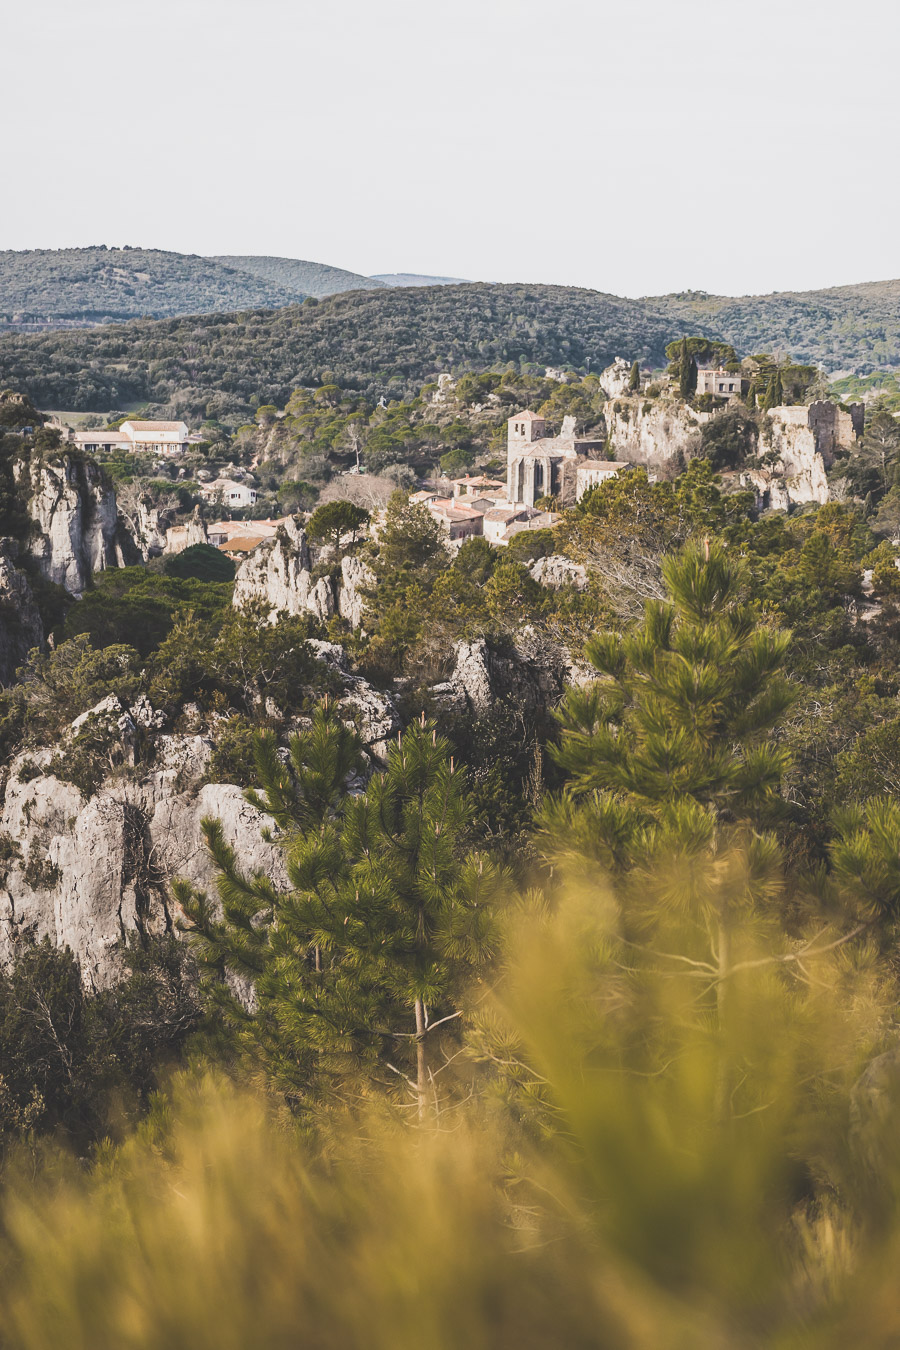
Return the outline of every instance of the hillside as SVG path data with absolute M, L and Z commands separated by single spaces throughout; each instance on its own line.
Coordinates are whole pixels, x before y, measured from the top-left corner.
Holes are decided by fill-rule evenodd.
M 372 279 L 391 287 L 415 287 L 431 285 L 447 285 L 464 284 L 465 278 L 434 276 L 412 273 L 391 273 L 389 274 L 375 274 Z
M 369 277 L 325 264 L 289 258 L 261 256 L 225 255 L 210 259 L 227 267 L 247 274 L 289 293 L 292 300 L 301 299 L 306 295 L 321 297 L 355 289 L 380 289 L 387 279 Z M 387 284 L 405 284 L 387 281 Z
M 64 324 L 124 320 L 142 316 L 165 317 L 194 313 L 288 304 L 304 297 L 295 289 L 229 266 L 217 259 L 141 248 L 112 249 L 100 247 L 52 250 L 0 251 L 0 325 L 31 322 Z
M 724 339 L 744 353 L 782 349 L 801 361 L 819 364 L 831 375 L 867 374 L 875 370 L 900 366 L 900 279 L 803 292 L 783 292 L 760 296 L 724 297 L 695 292 L 646 298 L 643 303 L 658 313 L 668 314 L 682 331 L 699 332 Z
M 26 391 L 40 407 L 104 411 L 142 401 L 196 421 L 206 415 L 242 417 L 258 402 L 284 405 L 294 387 L 336 381 L 346 388 L 398 397 L 415 392 L 441 371 L 483 370 L 512 362 L 599 371 L 621 352 L 658 366 L 663 361 L 665 344 L 677 331 L 666 318 L 652 313 L 646 305 L 582 289 L 548 286 L 465 284 L 458 286 L 357 291 L 278 310 L 159 321 L 140 320 L 127 325 L 34 335 L 11 333 L 0 336 L 0 386 Z

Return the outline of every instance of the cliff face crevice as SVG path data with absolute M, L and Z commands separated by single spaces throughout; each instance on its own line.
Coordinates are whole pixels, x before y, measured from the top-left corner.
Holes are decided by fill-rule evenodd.
M 27 574 L 15 565 L 13 558 L 6 553 L 0 551 L 0 685 L 10 685 L 14 679 L 16 671 L 24 662 L 30 650 L 43 641 L 42 623 Z

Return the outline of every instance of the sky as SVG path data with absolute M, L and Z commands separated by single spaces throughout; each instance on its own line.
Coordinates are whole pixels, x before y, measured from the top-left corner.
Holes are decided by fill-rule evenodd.
M 203 254 L 264 254 L 310 259 L 365 273 L 405 271 L 483 280 L 561 283 L 634 296 L 690 289 L 733 295 L 845 284 L 900 276 L 897 61 L 900 6 L 893 0 L 761 0 L 751 5 L 673 3 L 665 0 L 461 0 L 292 0 L 4 0 L 4 187 L 0 192 L 0 249 L 129 244 Z

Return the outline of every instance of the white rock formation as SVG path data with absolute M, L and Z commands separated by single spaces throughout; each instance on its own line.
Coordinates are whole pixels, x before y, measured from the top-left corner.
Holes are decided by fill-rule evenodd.
M 627 394 L 631 368 L 631 363 L 621 357 L 616 357 L 613 363 L 602 372 L 599 377 L 599 382 L 608 399 L 612 399 Z
M 344 689 L 337 704 L 348 721 L 352 721 L 358 731 L 363 744 L 376 759 L 383 761 L 386 757 L 390 741 L 403 725 L 393 698 L 385 692 L 375 689 L 368 681 L 350 672 L 348 660 L 343 648 L 338 644 L 311 639 L 309 645 L 317 657 L 328 664 L 339 674 Z
M 338 612 L 354 630 L 361 628 L 365 599 L 362 591 L 375 585 L 375 577 L 370 568 L 356 554 L 343 557 L 341 564 L 341 580 L 338 599 Z
M 191 517 L 183 524 L 170 527 L 165 533 L 164 550 L 165 554 L 175 554 L 197 544 L 208 544 L 208 536 L 206 524 L 201 515 L 199 507 L 195 507 Z
M 235 580 L 233 603 L 237 608 L 253 601 L 262 601 L 274 616 L 280 612 L 295 616 L 308 612 L 319 613 L 326 605 L 310 574 L 310 558 L 305 532 L 295 518 L 289 518 L 279 529 L 274 539 L 263 543 L 239 565 Z
M 29 930 L 38 940 L 48 935 L 55 946 L 68 946 L 79 961 L 86 985 L 103 988 L 123 974 L 122 949 L 130 933 L 162 933 L 175 923 L 168 887 L 175 876 L 184 876 L 199 886 L 212 889 L 215 871 L 206 851 L 200 822 L 210 815 L 221 819 L 226 839 L 236 848 L 245 871 L 263 870 L 281 886 L 287 881 L 280 849 L 262 839 L 262 826 L 273 824 L 245 802 L 240 787 L 221 784 L 196 785 L 209 760 L 209 744 L 198 737 L 160 737 L 157 767 L 137 781 L 112 778 L 87 802 L 76 787 L 44 772 L 53 756 L 50 750 L 21 754 L 12 765 L 0 821 L 0 833 L 18 846 L 20 857 L 5 865 L 5 876 L 0 875 L 0 959 L 7 959 L 18 935 Z
M 580 590 L 585 590 L 588 584 L 587 572 L 584 566 L 574 563 L 561 555 L 551 555 L 537 560 L 530 567 L 530 575 L 540 584 L 552 590 L 571 585 Z
M 140 561 L 140 553 L 118 514 L 115 492 L 104 479 L 99 467 L 91 462 L 62 455 L 56 462 L 38 461 L 28 466 L 21 462 L 15 466 L 19 487 L 28 497 L 28 511 L 38 530 L 28 548 L 45 576 L 75 594 L 80 594 L 96 572 Z
M 604 412 L 612 459 L 650 466 L 663 465 L 681 454 L 687 461 L 699 451 L 701 443 L 701 427 L 712 419 L 714 414 L 695 410 L 678 398 L 665 396 L 649 399 L 641 395 L 619 396 L 605 405 Z

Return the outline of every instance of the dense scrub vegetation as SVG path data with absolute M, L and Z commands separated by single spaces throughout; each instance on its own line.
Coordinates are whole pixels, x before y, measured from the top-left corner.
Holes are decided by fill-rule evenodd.
M 745 351 L 768 349 L 789 350 L 797 359 L 823 367 L 828 373 L 866 375 L 873 370 L 888 370 L 900 366 L 900 281 L 892 280 L 797 293 L 787 292 L 761 296 L 732 297 L 710 296 L 698 291 L 646 299 L 654 313 L 667 316 L 673 327 L 708 334 Z
M 109 248 L 102 247 L 50 250 L 0 251 L 0 322 L 85 321 L 93 323 L 125 320 L 146 315 L 163 317 L 217 310 L 289 304 L 303 298 L 306 292 L 247 271 L 223 260 L 140 248 Z
M 250 410 L 261 404 L 286 404 L 295 386 L 337 383 L 361 393 L 398 397 L 417 393 L 422 384 L 443 371 L 481 370 L 510 362 L 560 366 L 598 372 L 623 350 L 649 363 L 661 364 L 665 342 L 672 336 L 670 321 L 647 313 L 638 302 L 566 287 L 465 285 L 449 287 L 401 288 L 351 293 L 285 309 L 156 322 L 145 320 L 119 327 L 35 336 L 7 334 L 0 337 L 0 385 L 21 389 L 42 407 L 105 411 L 138 401 L 197 417 Z

